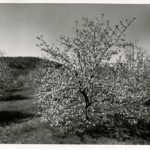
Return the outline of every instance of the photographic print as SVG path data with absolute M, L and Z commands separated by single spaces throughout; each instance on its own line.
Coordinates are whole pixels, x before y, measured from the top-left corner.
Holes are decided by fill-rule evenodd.
M 65 3 L 61 4 L 47 3 L 0 3 L 0 144 L 81 144 L 108 145 L 150 145 L 150 4 L 85 4 Z

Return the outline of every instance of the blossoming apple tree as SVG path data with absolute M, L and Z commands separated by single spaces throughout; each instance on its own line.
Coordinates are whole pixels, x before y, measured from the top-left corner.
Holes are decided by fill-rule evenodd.
M 107 88 L 105 88 L 105 84 L 111 80 L 112 82 L 112 78 L 107 73 L 102 76 L 102 71 L 101 70 L 110 60 L 113 56 L 118 54 L 119 50 L 125 47 L 127 43 L 125 37 L 125 32 L 127 29 L 136 18 L 131 19 L 130 21 L 126 19 L 124 22 L 120 21 L 119 25 L 113 26 L 109 20 L 105 20 L 103 13 L 100 19 L 90 19 L 83 17 L 80 24 L 77 20 L 75 27 L 73 31 L 73 36 L 69 37 L 61 36 L 56 45 L 51 46 L 46 43 L 42 35 L 36 38 L 40 41 L 37 45 L 41 50 L 45 52 L 48 60 L 53 60 L 63 65 L 58 68 L 53 67 L 49 67 L 43 72 L 44 74 L 41 78 L 42 83 L 38 91 L 38 99 L 37 103 L 41 108 L 42 120 L 50 123 L 50 126 L 58 126 L 63 124 L 67 126 L 75 123 L 80 120 L 90 123 L 92 120 L 93 116 L 96 116 L 96 113 L 103 114 L 102 110 L 96 110 L 96 106 L 101 104 L 106 98 L 110 98 L 112 96 L 107 92 Z

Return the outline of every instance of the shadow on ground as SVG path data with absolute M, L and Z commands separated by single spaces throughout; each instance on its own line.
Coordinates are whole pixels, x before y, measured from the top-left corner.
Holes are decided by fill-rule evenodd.
M 19 112 L 21 111 L 0 111 L 0 126 L 10 125 L 8 124 L 16 122 L 22 122 L 26 119 L 30 119 L 30 118 L 34 117 L 34 114 Z
M 6 90 L 4 91 L 8 92 L 14 92 L 23 91 L 25 89 L 19 88 L 15 88 Z
M 20 95 L 21 94 L 16 94 L 18 95 L 12 95 L 0 97 L 0 101 L 15 101 L 22 100 L 29 99 L 29 97 Z

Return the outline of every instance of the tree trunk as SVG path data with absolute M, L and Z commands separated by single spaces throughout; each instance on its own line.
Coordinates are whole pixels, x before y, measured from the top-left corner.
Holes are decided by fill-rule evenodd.
M 85 102 L 85 114 L 86 120 L 89 120 L 89 117 L 88 110 L 91 104 L 91 102 L 90 102 L 85 90 L 84 88 L 84 90 L 80 90 L 80 91 L 84 98 Z
M 85 110 L 86 120 L 89 121 L 89 118 L 88 109 L 89 105 L 88 107 L 86 106 L 85 105 Z

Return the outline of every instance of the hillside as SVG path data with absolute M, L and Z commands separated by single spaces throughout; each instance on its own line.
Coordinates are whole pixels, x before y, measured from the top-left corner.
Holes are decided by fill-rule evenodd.
M 29 73 L 29 72 L 37 67 L 42 63 L 40 62 L 44 62 L 44 64 L 49 66 L 52 67 L 56 67 L 56 68 L 60 66 L 61 65 L 57 63 L 52 61 L 41 59 L 43 58 L 35 57 L 0 57 L 0 61 L 2 61 L 8 64 L 8 65 L 14 72 L 14 76 L 25 75 Z
M 34 57 L 2 57 L 1 56 L 0 61 L 6 62 L 10 68 L 19 69 L 33 69 L 40 63 L 41 59 L 42 58 Z

